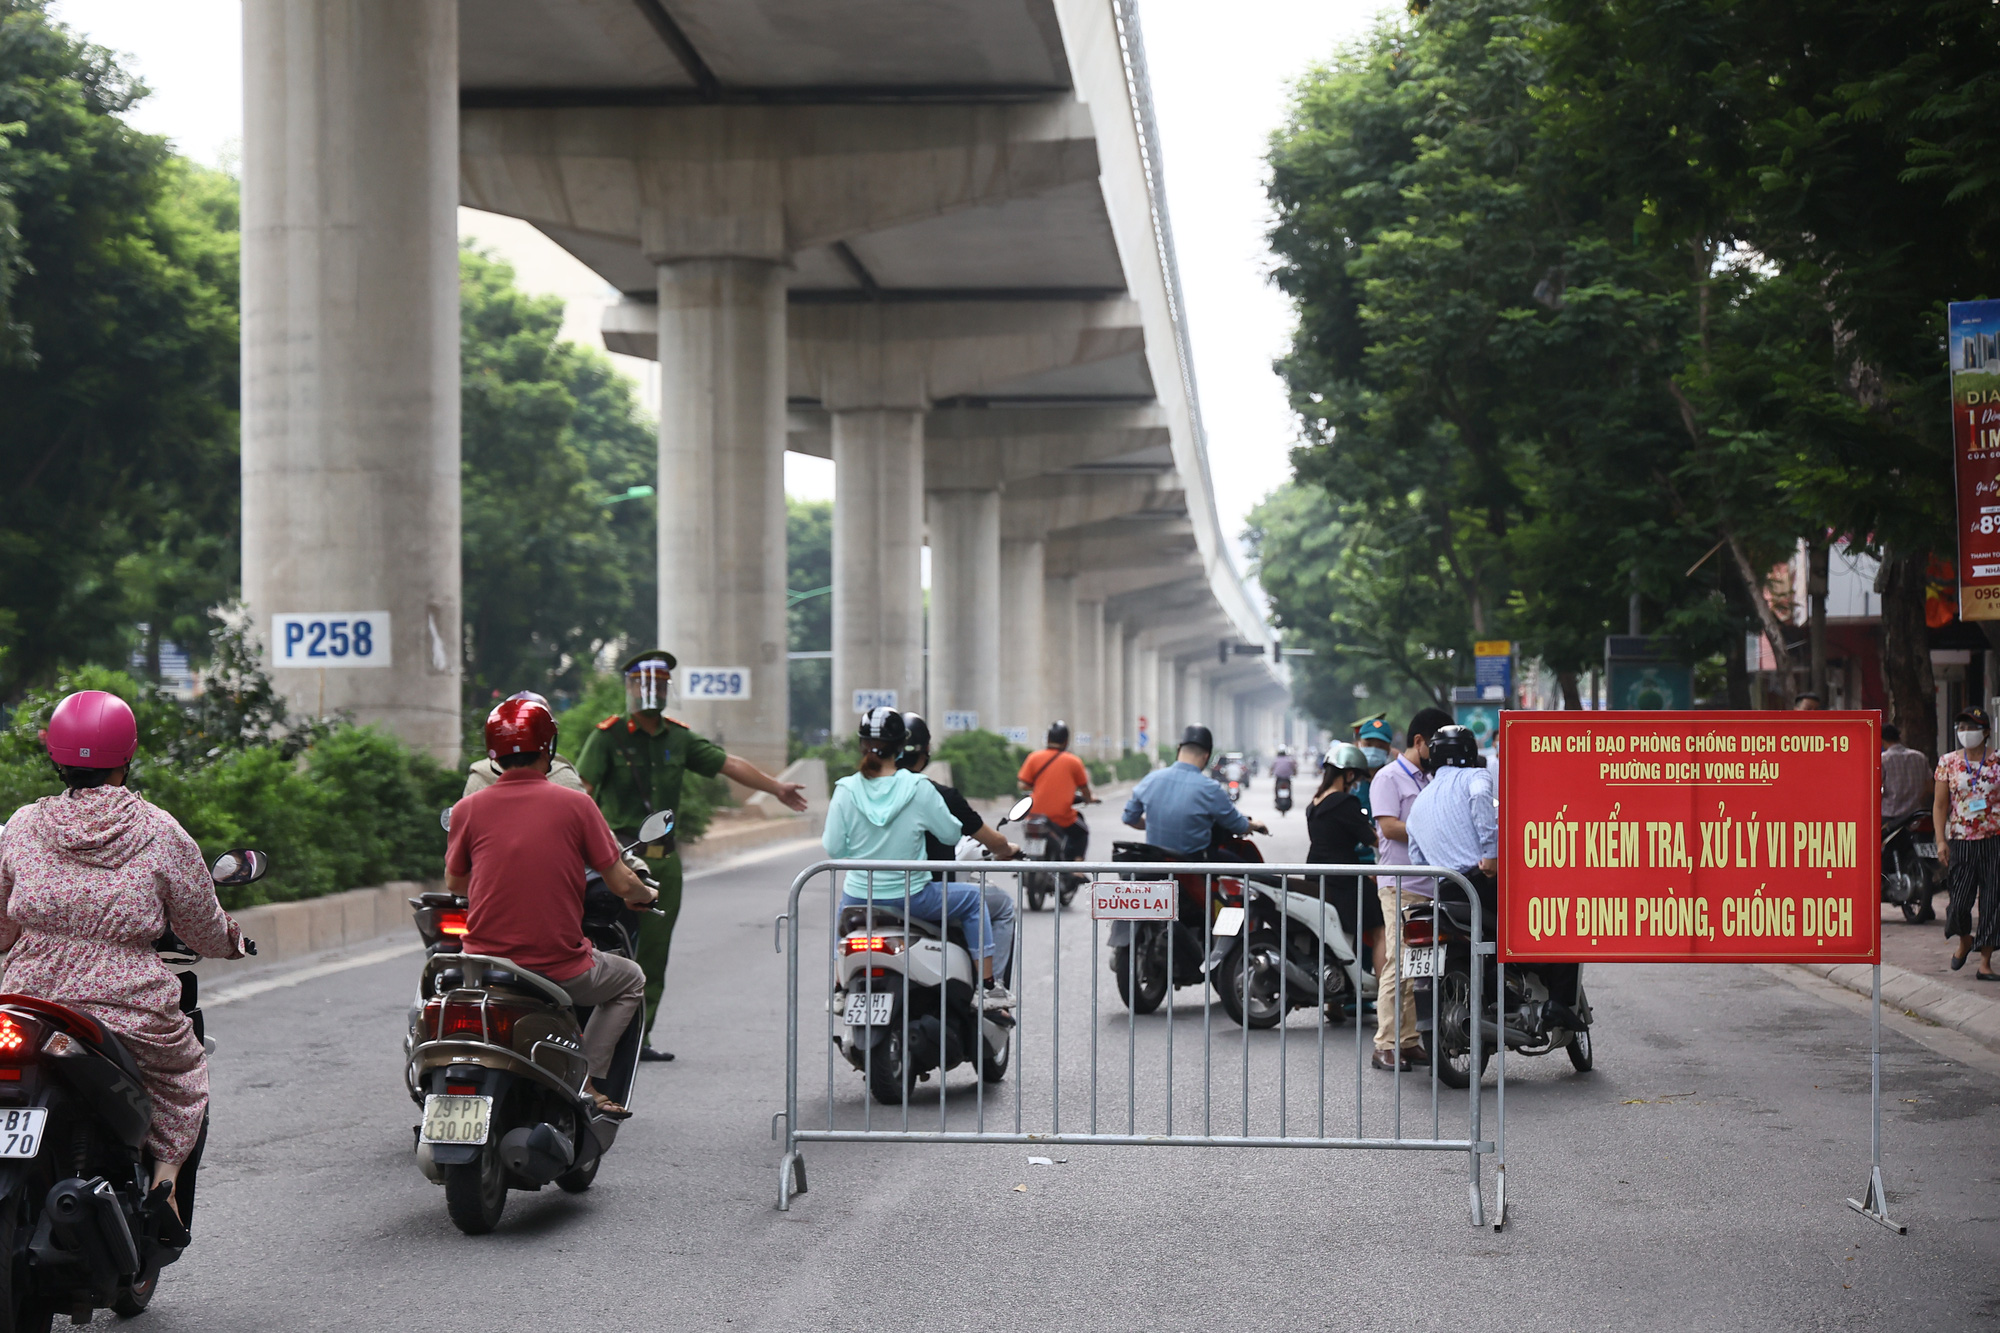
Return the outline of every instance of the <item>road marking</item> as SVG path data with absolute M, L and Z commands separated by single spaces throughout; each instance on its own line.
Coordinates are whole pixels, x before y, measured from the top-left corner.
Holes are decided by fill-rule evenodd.
M 808 837 L 773 844 L 766 848 L 748 852 L 715 865 L 683 874 L 683 882 L 729 872 L 750 864 L 771 859 L 787 854 L 795 854 L 808 848 L 821 848 L 819 840 Z
M 202 997 L 201 1006 L 206 1010 L 345 971 L 422 952 L 421 941 L 407 941 L 351 957 L 318 964 L 220 989 L 212 995 Z

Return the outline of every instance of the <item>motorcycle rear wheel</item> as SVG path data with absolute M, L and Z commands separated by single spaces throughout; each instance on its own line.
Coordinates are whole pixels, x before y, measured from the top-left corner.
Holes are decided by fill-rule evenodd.
M 1589 1029 L 1574 1034 L 1565 1049 L 1575 1070 L 1580 1073 L 1590 1072 L 1594 1066 L 1594 1060 Z
M 602 1160 L 601 1155 L 592 1159 L 587 1165 L 569 1170 L 556 1177 L 554 1183 L 565 1192 L 573 1194 L 581 1194 L 591 1187 Z
M 55 1311 L 53 1304 L 38 1297 L 32 1279 L 22 1282 L 28 1271 L 24 1261 L 19 1267 L 0 1262 L 0 1316 L 6 1317 L 5 1329 L 10 1333 L 51 1333 Z M 0 1254 L 10 1255 L 14 1253 L 21 1202 L 16 1196 L 0 1200 Z
M 1121 946 L 1111 951 L 1111 961 L 1121 999 L 1132 1012 L 1144 1015 L 1156 1011 L 1165 998 L 1169 985 L 1166 969 L 1164 936 L 1155 937 L 1150 931 L 1140 942 L 1141 952 L 1137 961 L 1136 994 L 1133 988 L 1131 946 Z M 1135 923 L 1135 939 L 1140 933 Z
M 1003 1040 L 1001 1048 L 996 1055 L 983 1035 L 981 1039 L 982 1054 L 980 1074 L 987 1084 L 998 1084 L 1005 1078 L 1011 1063 L 1012 1038 L 1011 1031 Z
M 455 1226 L 467 1235 L 488 1234 L 497 1226 L 505 1206 L 507 1191 L 504 1167 L 500 1160 L 496 1136 L 489 1135 L 489 1140 L 474 1163 L 443 1167 L 448 1215 Z
M 867 1063 L 867 1080 L 870 1093 L 879 1102 L 886 1105 L 901 1105 L 905 1103 L 912 1083 L 904 1057 L 902 1032 L 900 1026 L 893 1026 L 874 1050 Z
M 1238 1026 L 1245 1026 L 1244 992 L 1247 985 L 1250 995 L 1248 1026 L 1253 1029 L 1268 1029 L 1280 1023 L 1285 1011 L 1282 987 L 1283 974 L 1278 932 L 1259 927 L 1250 934 L 1247 944 L 1252 959 L 1247 980 L 1243 959 L 1244 942 L 1240 941 L 1229 952 L 1215 970 L 1218 997 L 1225 1012 Z M 1275 971 L 1277 980 L 1268 979 Z
M 1439 1031 L 1423 1034 L 1425 1051 L 1441 1082 L 1454 1089 L 1467 1089 L 1475 1076 L 1482 1079 L 1493 1054 L 1492 1043 L 1483 1043 L 1476 1073 L 1473 1068 L 1469 1036 L 1460 1041 L 1458 1034 L 1469 1034 L 1471 1018 L 1469 977 L 1464 972 L 1448 972 L 1439 980 L 1438 1019 Z
M 1050 876 L 1045 873 L 1028 873 L 1023 876 L 1030 911 L 1038 911 L 1042 910 L 1050 893 Z
M 113 1311 L 121 1317 L 130 1318 L 144 1312 L 158 1288 L 159 1274 L 155 1272 L 143 1282 L 121 1284 L 112 1304 Z

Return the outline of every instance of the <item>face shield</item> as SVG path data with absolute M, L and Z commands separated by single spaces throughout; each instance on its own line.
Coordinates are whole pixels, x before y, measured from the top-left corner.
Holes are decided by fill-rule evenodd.
M 627 713 L 661 713 L 673 702 L 673 672 L 663 660 L 648 660 L 635 664 L 625 675 Z

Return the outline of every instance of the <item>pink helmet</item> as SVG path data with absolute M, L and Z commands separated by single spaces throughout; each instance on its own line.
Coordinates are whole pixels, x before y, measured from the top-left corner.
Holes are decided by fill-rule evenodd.
M 101 691 L 85 690 L 66 696 L 57 706 L 42 737 L 52 760 L 60 766 L 93 769 L 113 769 L 129 763 L 137 748 L 137 728 L 133 711 L 120 697 Z

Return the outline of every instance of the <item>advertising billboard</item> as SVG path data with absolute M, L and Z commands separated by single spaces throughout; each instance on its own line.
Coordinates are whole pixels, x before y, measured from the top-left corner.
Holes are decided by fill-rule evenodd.
M 1967 621 L 2000 619 L 2000 299 L 1949 304 L 1947 345 L 1950 359 L 1958 552 L 1959 615 Z

